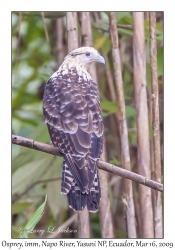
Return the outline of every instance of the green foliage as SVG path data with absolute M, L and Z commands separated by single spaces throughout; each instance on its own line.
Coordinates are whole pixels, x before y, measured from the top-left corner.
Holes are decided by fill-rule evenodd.
M 41 12 L 22 12 L 22 16 L 17 12 L 12 12 L 12 133 L 34 139 L 45 143 L 49 143 L 50 139 L 47 128 L 44 122 L 42 111 L 42 101 L 45 83 L 52 74 L 58 67 L 57 62 L 57 58 L 56 19 L 63 17 L 64 21 L 63 34 L 64 34 L 63 45 L 63 49 L 66 54 L 67 48 L 67 39 L 66 24 L 65 20 L 66 12 L 50 12 L 44 11 L 44 21 L 49 38 L 49 42 L 47 41 Z M 43 203 L 46 192 L 48 197 L 47 201 L 49 210 L 45 227 L 51 225 L 59 226 L 69 217 L 70 213 L 67 203 L 67 198 L 60 193 L 62 165 L 62 158 L 57 157 L 53 162 L 53 156 L 37 151 L 13 145 L 12 150 L 12 196 L 18 200 L 12 205 L 12 237 L 18 237 L 20 225 L 26 225 L 22 234 L 20 237 L 33 237 L 35 236 L 27 233 L 27 227 L 35 226 L 41 218 L 46 201 Z M 132 41 L 133 30 L 118 27 L 119 38 L 119 42 L 122 64 L 122 71 L 126 110 L 126 116 L 128 128 L 128 136 L 130 146 L 137 145 L 136 121 L 136 117 L 134 97 L 133 74 Z M 108 155 L 108 161 L 116 165 L 121 165 L 121 159 L 115 144 L 119 137 L 114 137 L 111 125 L 111 118 L 113 114 L 118 112 L 118 107 L 117 103 L 111 101 L 107 84 L 107 79 L 105 75 L 104 66 L 99 66 L 98 71 L 98 80 L 105 127 L 107 146 L 107 151 L 112 153 Z M 109 12 L 99 12 L 99 19 L 96 23 L 91 15 L 92 32 L 94 47 L 108 57 L 109 63 L 109 67 L 113 80 L 114 76 L 111 42 L 109 28 Z M 158 48 L 157 55 L 158 71 L 159 83 L 162 83 L 163 69 L 163 48 L 161 45 L 163 38 L 163 28 L 161 22 L 156 22 L 156 36 Z M 146 44 L 146 64 L 147 68 L 146 72 L 148 90 L 151 88 L 149 48 L 149 24 L 146 19 L 144 23 L 145 28 Z M 101 238 L 98 214 L 91 214 L 91 237 Z M 116 12 L 117 24 L 128 25 L 132 26 L 132 16 L 131 12 Z M 116 233 L 119 238 L 126 238 L 126 233 L 118 228 Z M 110 198 L 114 200 L 112 187 L 110 189 Z M 150 124 L 150 140 L 152 140 L 152 128 Z M 78 23 L 79 37 L 81 34 L 81 27 Z M 34 182 L 35 184 L 31 189 L 27 190 Z M 31 218 L 31 211 L 36 211 Z M 42 204 L 40 208 L 37 210 L 38 204 Z
M 131 12 L 116 12 L 115 16 L 116 14 L 116 19 L 118 24 L 125 24 L 128 25 L 126 24 L 131 25 L 132 23 L 132 16 Z
M 91 231 L 91 238 L 101 238 L 101 231 L 99 229 L 100 220 L 99 222 L 99 216 L 95 216 L 97 215 L 93 213 L 90 213 L 90 217 Z
M 102 101 L 101 103 L 101 107 L 104 112 L 108 112 L 107 113 L 105 116 L 116 113 L 118 112 L 118 108 L 116 103 L 115 102 L 107 101 Z M 126 105 L 125 107 L 126 109 L 126 117 L 133 117 L 135 114 L 135 109 L 131 106 Z
M 22 20 L 19 26 L 17 23 L 18 18 L 16 14 L 12 14 L 12 84 L 12 116 L 16 122 L 14 126 L 20 126 L 25 123 L 25 126 L 34 126 L 38 125 L 42 120 L 43 122 L 42 116 L 41 101 L 38 92 L 39 88 L 43 82 L 46 82 L 50 75 L 54 70 L 52 70 L 56 65 L 53 55 L 51 53 L 51 49 L 50 44 L 47 43 L 43 26 L 41 15 L 35 15 L 35 13 L 30 13 L 22 12 Z M 51 23 L 48 19 L 45 24 L 49 27 Z M 14 134 L 16 129 L 13 126 Z M 20 31 L 20 37 L 17 35 Z
M 126 239 L 127 237 L 126 232 L 122 230 L 116 229 L 116 232 L 117 238 L 122 238 Z
M 116 166 L 120 166 L 121 164 L 120 160 L 119 162 L 118 159 L 113 156 L 111 160 L 110 159 L 110 163 Z
M 162 76 L 164 73 L 163 69 L 164 71 L 164 51 L 163 47 L 162 47 L 158 49 L 157 54 L 158 69 L 158 76 Z
M 21 167 L 16 170 L 12 177 L 12 194 L 14 194 L 18 193 L 18 194 L 22 193 L 22 189 L 23 191 L 32 181 L 36 181 L 43 168 L 43 163 L 44 165 L 45 161 L 49 162 L 48 161 L 47 157 L 45 157 L 40 160 L 36 161 L 32 161 Z
M 55 19 L 57 18 L 64 17 L 66 14 L 66 12 L 63 12 L 59 11 L 61 12 L 53 11 L 44 11 L 43 14 L 44 12 L 44 17 L 47 18 L 51 18 Z M 41 12 L 39 11 L 32 11 L 30 12 L 25 12 L 25 16 L 34 17 L 41 17 Z M 18 15 L 20 13 L 16 11 L 12 12 Z
M 12 205 L 12 215 L 15 214 L 20 213 L 24 211 L 34 203 L 32 202 L 17 202 L 13 204 Z
M 47 195 L 46 195 L 44 203 L 40 206 L 32 216 L 24 227 L 20 235 L 19 234 L 19 238 L 28 238 L 28 234 L 31 229 L 33 229 L 40 220 L 44 212 L 45 205 L 47 200 Z
M 134 108 L 131 106 L 126 105 L 126 116 L 127 118 L 135 116 L 136 112 L 135 113 L 135 108 Z
M 109 50 L 110 52 L 111 46 L 111 42 L 109 38 L 106 34 L 102 35 L 103 34 L 99 33 L 97 28 L 92 28 L 92 32 L 94 41 L 94 48 L 98 50 L 100 49 L 104 52 L 102 53 L 108 54 Z
M 117 111 L 117 104 L 115 102 L 107 101 L 103 101 L 102 100 L 101 105 L 102 110 L 108 112 L 108 114 L 116 113 Z
M 48 182 L 47 185 L 46 191 L 48 195 L 48 203 L 54 217 L 56 220 L 58 213 L 62 210 L 66 210 L 67 208 L 67 197 L 64 195 L 60 193 L 61 181 L 61 176 L 62 168 L 59 169 L 59 172 L 58 170 L 58 166 L 59 165 L 55 164 L 54 165 L 48 174 L 50 179 L 55 178 L 60 178 L 56 181 Z M 59 158 L 60 162 L 60 164 L 61 166 L 62 160 L 63 159 Z

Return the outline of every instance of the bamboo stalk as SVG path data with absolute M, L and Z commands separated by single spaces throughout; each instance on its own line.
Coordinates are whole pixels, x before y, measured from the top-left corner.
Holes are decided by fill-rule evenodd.
M 120 56 L 118 40 L 118 34 L 116 22 L 115 13 L 110 11 L 109 15 L 110 21 L 110 31 L 112 43 L 112 51 L 114 68 L 115 80 L 117 94 L 118 108 L 118 112 L 119 124 L 121 140 L 122 156 L 122 162 L 124 169 L 131 171 L 130 161 L 129 148 L 128 139 L 128 135 L 126 119 L 125 112 L 125 104 L 123 88 L 122 73 Z M 136 238 L 135 212 L 133 197 L 133 193 L 132 182 L 129 180 L 125 180 L 125 191 L 127 206 L 126 213 L 128 238 Z
M 116 151 L 117 158 L 120 159 L 121 151 L 120 147 L 120 143 L 119 126 L 118 117 L 117 113 L 115 113 L 109 117 L 109 121 L 111 128 L 113 137 L 115 138 L 114 142 L 114 146 Z M 113 77 L 111 72 L 110 67 L 108 56 L 103 53 L 102 54 L 103 58 L 104 56 L 105 62 L 105 70 L 107 85 L 110 99 L 112 102 L 116 102 L 116 90 L 115 92 Z
M 94 21 L 97 22 L 100 18 L 100 13 L 96 11 L 93 11 L 92 13 Z
M 135 210 L 136 222 L 137 238 L 141 238 L 140 231 L 141 233 L 141 223 L 140 208 L 139 199 L 139 195 L 138 191 L 139 187 L 138 183 L 134 182 L 133 183 L 133 195 Z M 134 170 L 138 169 L 137 168 L 137 151 L 135 147 L 136 146 L 132 146 L 130 150 L 131 164 L 131 170 L 135 172 Z
M 153 132 L 154 154 L 154 171 L 155 179 L 156 181 L 161 183 L 161 167 L 160 138 L 159 117 L 159 94 L 158 87 L 157 66 L 157 58 L 156 37 L 156 14 L 155 12 L 151 12 L 149 13 L 150 21 L 150 50 L 151 72 L 152 89 L 153 111 Z M 155 237 L 158 238 L 162 238 L 162 202 L 161 195 L 157 192 L 155 192 L 155 215 L 154 219 L 155 225 Z
M 22 12 L 17 12 L 19 16 L 18 15 L 18 19 L 17 34 L 18 34 L 17 37 L 16 49 L 15 60 L 14 58 L 15 64 L 14 70 L 13 83 L 11 83 L 15 86 L 18 79 L 18 74 L 17 74 L 19 62 L 20 55 L 21 43 L 21 37 L 22 39 L 21 32 L 21 26 L 22 16 Z
M 93 46 L 93 42 L 92 33 L 91 27 L 90 14 L 89 12 L 79 12 L 79 20 L 81 25 L 82 39 L 81 44 L 82 42 L 82 46 L 86 46 L 91 47 Z M 97 79 L 96 68 L 95 64 L 94 64 L 90 66 L 89 70 L 88 70 L 93 80 L 93 81 L 97 83 Z
M 141 230 L 141 223 L 140 208 L 139 199 L 137 191 L 137 186 L 138 186 L 136 182 L 133 182 L 133 197 L 135 209 L 136 225 L 137 234 L 137 238 L 141 238 L 140 232 Z
M 47 26 L 46 25 L 44 12 L 41 12 L 42 19 L 45 33 L 47 43 L 50 43 L 49 34 L 48 36 Z
M 111 129 L 111 135 L 112 133 L 114 140 L 113 138 L 114 147 L 113 145 L 117 158 L 117 159 L 121 160 L 121 156 L 120 139 L 119 126 L 118 117 L 117 113 L 112 114 L 114 115 L 110 115 L 108 123 L 109 129 Z M 107 90 L 109 94 L 109 97 L 112 102 L 116 102 L 116 93 L 114 85 L 113 77 L 111 72 L 110 67 L 108 56 L 103 53 L 102 54 L 103 58 L 104 56 L 105 62 L 105 71 L 107 87 Z M 113 217 L 117 216 L 114 214 L 117 213 L 118 203 L 118 199 L 121 188 L 120 188 L 123 181 L 124 180 L 120 178 L 118 179 L 117 180 L 117 184 L 115 181 L 115 187 L 113 187 L 112 192 L 113 197 L 112 204 L 112 213 Z M 109 149 L 109 156 L 110 158 L 111 147 L 110 142 L 109 147 L 107 144 L 107 146 Z M 114 223 L 113 222 L 115 228 L 115 221 Z
M 141 184 L 162 192 L 163 192 L 163 184 L 161 184 L 159 183 L 146 178 L 146 177 L 139 175 L 121 168 L 109 163 L 101 161 L 98 161 L 98 168 L 99 168 L 106 171 L 111 173 L 116 174 L 123 177 L 123 178 L 127 178 L 131 180 L 135 181 Z M 58 156 L 62 156 L 61 155 L 58 149 L 53 146 L 36 141 L 23 137 L 15 135 L 12 135 L 12 143 L 18 145 L 43 152 L 54 155 Z
M 109 129 L 111 129 L 111 134 L 113 135 L 114 141 L 114 147 L 116 151 L 117 159 L 120 159 L 120 144 L 118 120 L 117 113 L 115 113 L 109 117 L 109 121 L 108 121 L 110 125 Z M 116 92 L 114 86 L 113 77 L 110 68 L 109 60 L 107 55 L 103 53 L 102 54 L 103 58 L 104 56 L 105 62 L 105 73 L 106 77 L 107 89 L 111 101 L 116 102 Z M 112 192 L 113 198 L 111 206 L 112 208 L 111 212 L 112 212 L 111 218 L 114 217 L 115 209 L 116 208 L 118 203 L 117 200 L 118 195 L 120 191 L 118 188 L 119 187 L 120 187 L 122 180 L 120 177 L 119 180 L 117 178 L 117 187 L 113 188 Z M 103 182 L 103 186 L 108 183 L 103 180 L 103 178 L 102 176 L 100 180 L 102 184 Z M 95 22 L 96 21 L 100 20 L 99 19 L 97 15 L 94 15 Z M 106 216 L 101 216 L 103 221 L 105 221 Z M 111 147 L 108 147 L 108 144 L 104 144 L 109 148 L 109 154 L 111 150 Z M 113 229 L 115 226 L 114 220 L 112 223 L 111 221 L 111 226 L 113 223 Z M 107 161 L 105 157 L 100 158 L 104 161 Z M 102 202 L 101 201 L 100 207 L 104 206 Z M 103 226 L 102 228 L 102 233 L 103 231 Z M 107 185 L 105 188 L 107 189 Z M 105 196 L 104 199 L 105 200 L 106 200 Z M 107 178 L 109 175 L 108 173 Z M 110 183 L 107 184 L 110 185 Z
M 90 238 L 90 223 L 89 212 L 87 208 L 87 206 L 86 206 L 83 211 L 79 212 L 78 213 L 78 234 L 79 238 Z
M 100 169 L 99 169 L 98 173 L 99 173 L 100 184 L 101 188 L 101 197 L 99 210 L 99 214 L 101 230 L 102 238 L 114 238 L 114 228 L 112 216 L 111 204 L 110 202 L 108 190 L 109 185 L 108 181 L 109 173 L 107 172 L 105 172 Z M 102 155 L 100 159 L 103 161 L 107 161 L 106 143 L 105 134 L 104 135 L 104 140 L 103 151 Z
M 99 170 L 99 174 L 101 190 L 101 199 L 100 203 L 99 212 L 100 221 L 102 238 L 114 238 L 114 232 L 112 215 L 111 206 L 108 191 L 108 185 L 109 187 L 108 178 L 108 172 L 105 172 L 101 170 Z M 106 155 L 105 142 L 105 138 L 104 140 L 104 146 L 103 153 L 101 157 L 102 161 L 106 161 Z
M 102 235 L 103 238 L 112 238 L 114 237 L 114 233 L 112 221 L 112 215 L 110 206 L 110 202 L 108 192 L 108 186 L 107 173 L 103 172 L 104 171 L 100 171 L 98 172 L 99 176 L 101 185 L 101 199 L 100 203 L 99 212 Z M 91 28 L 90 13 L 88 12 L 81 12 L 80 11 L 79 16 L 82 32 L 83 42 L 82 46 L 93 46 L 92 32 Z M 94 63 L 89 70 L 89 72 L 93 80 L 93 81 L 97 83 L 97 76 L 95 64 Z M 105 148 L 104 146 L 103 152 L 103 156 L 105 159 Z
M 155 180 L 154 173 L 154 146 L 152 138 L 150 141 L 150 161 L 151 177 L 149 177 L 153 180 Z M 152 104 L 151 89 L 149 89 L 147 90 L 148 100 L 148 109 L 149 119 L 149 123 L 152 125 L 153 120 L 152 115 Z M 155 190 L 152 190 L 151 192 L 153 208 L 153 218 L 155 218 Z M 153 226 L 155 230 L 155 224 L 153 219 Z
M 107 57 L 104 53 L 102 54 L 105 60 L 105 72 L 108 86 L 109 90 L 109 92 L 111 99 L 112 102 L 116 102 L 116 91 L 115 91 L 113 79 L 112 74 L 110 68 L 108 56 Z
M 70 52 L 75 49 L 79 47 L 78 44 L 78 39 L 77 20 L 77 13 L 75 12 L 67 12 L 67 23 L 68 41 L 68 52 Z M 85 207 L 81 213 L 79 211 L 78 216 L 78 230 L 79 238 L 88 238 L 90 237 L 90 233 L 89 228 L 90 230 L 89 219 L 89 212 L 87 208 Z
M 77 13 L 75 12 L 68 12 L 66 13 L 67 27 L 68 43 L 68 52 L 70 52 L 79 47 L 78 42 L 78 37 L 77 20 Z
M 146 69 L 145 60 L 145 51 L 144 20 L 144 16 L 143 12 L 133 12 L 133 27 L 134 31 L 133 38 L 133 52 L 134 74 L 134 82 L 135 94 L 137 127 L 138 152 L 138 168 L 139 174 L 146 176 L 146 178 L 150 178 L 151 174 L 150 167 L 150 152 L 149 139 L 148 116 L 147 102 L 146 83 L 146 78 L 145 73 Z M 141 218 L 142 228 L 141 237 L 146 238 L 154 238 L 153 225 L 153 216 L 151 194 L 151 190 L 148 188 L 141 185 L 139 186 L 140 202 Z
M 64 59 L 64 48 L 63 41 L 64 33 L 63 18 L 58 18 L 56 21 L 56 29 L 57 45 L 57 59 L 58 65 L 59 67 L 62 63 Z

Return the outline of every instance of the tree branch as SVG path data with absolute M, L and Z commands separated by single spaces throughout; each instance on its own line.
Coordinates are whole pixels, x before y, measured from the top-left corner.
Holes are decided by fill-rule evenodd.
M 143 176 L 124 169 L 108 163 L 102 161 L 98 161 L 98 168 L 109 172 L 131 180 L 137 182 L 141 184 L 149 187 L 158 191 L 163 192 L 163 184 L 157 182 L 146 178 L 146 177 Z M 15 135 L 12 135 L 12 143 L 18 145 L 22 146 L 36 150 L 44 152 L 50 154 L 58 156 L 62 156 L 61 155 L 58 149 L 53 146 L 49 145 L 30 139 L 23 137 Z

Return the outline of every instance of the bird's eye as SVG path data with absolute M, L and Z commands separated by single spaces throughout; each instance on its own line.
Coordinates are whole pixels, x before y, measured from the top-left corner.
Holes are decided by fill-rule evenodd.
M 86 56 L 90 56 L 90 52 L 86 52 Z

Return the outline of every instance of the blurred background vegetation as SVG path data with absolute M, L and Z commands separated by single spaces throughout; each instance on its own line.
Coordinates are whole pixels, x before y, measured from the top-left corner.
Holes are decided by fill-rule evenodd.
M 49 134 L 42 115 L 42 101 L 45 85 L 49 77 L 57 70 L 67 53 L 66 12 L 19 12 L 12 12 L 12 133 L 46 143 L 50 141 Z M 47 236 L 47 229 L 50 224 L 57 228 L 60 226 L 74 213 L 67 205 L 67 200 L 65 196 L 60 194 L 60 180 L 62 169 L 62 158 L 53 156 L 37 151 L 14 145 L 12 147 L 12 237 L 17 237 L 19 233 L 19 227 L 24 226 L 34 212 L 44 202 L 46 192 L 48 198 L 43 216 L 37 225 L 35 229 L 46 228 L 45 235 L 34 233 L 29 234 L 29 237 L 35 238 L 43 238 Z M 107 161 L 121 167 L 121 155 L 119 129 L 116 125 L 116 118 L 117 106 L 116 102 L 111 102 L 112 98 L 110 94 L 108 80 L 110 71 L 112 84 L 114 81 L 114 71 L 112 61 L 112 50 L 109 29 L 109 17 L 107 12 L 91 12 L 91 21 L 94 47 L 109 61 L 109 69 L 105 68 L 97 64 L 97 72 L 100 95 L 105 127 L 106 143 Z M 136 123 L 133 77 L 132 38 L 133 30 L 129 28 L 132 24 L 132 13 L 128 12 L 116 12 L 116 16 L 118 27 L 123 80 L 125 96 L 126 111 L 132 170 L 137 173 L 137 146 Z M 122 238 L 126 237 L 126 228 L 123 198 L 124 186 L 123 179 L 117 176 L 109 175 L 109 189 L 116 237 Z M 163 148 L 163 45 L 163 12 L 157 12 L 156 32 L 158 69 L 161 140 L 161 148 Z M 146 73 L 147 83 L 148 103 L 150 123 L 150 143 L 152 143 L 151 108 L 151 102 L 150 91 L 151 87 L 149 45 L 149 24 L 147 13 L 145 13 L 145 35 L 146 57 L 147 72 Z M 90 214 L 91 226 L 91 238 L 97 238 L 101 237 L 101 233 L 98 213 L 94 214 Z M 134 202 L 138 202 L 138 186 L 135 182 L 134 187 Z M 60 237 L 70 238 L 77 237 L 77 233 L 63 233 Z M 81 29 L 78 22 L 79 38 L 79 43 L 81 46 Z M 77 220 L 69 228 L 77 230 Z M 129 25 L 123 29 L 122 25 Z M 58 180 L 50 180 L 56 178 Z

